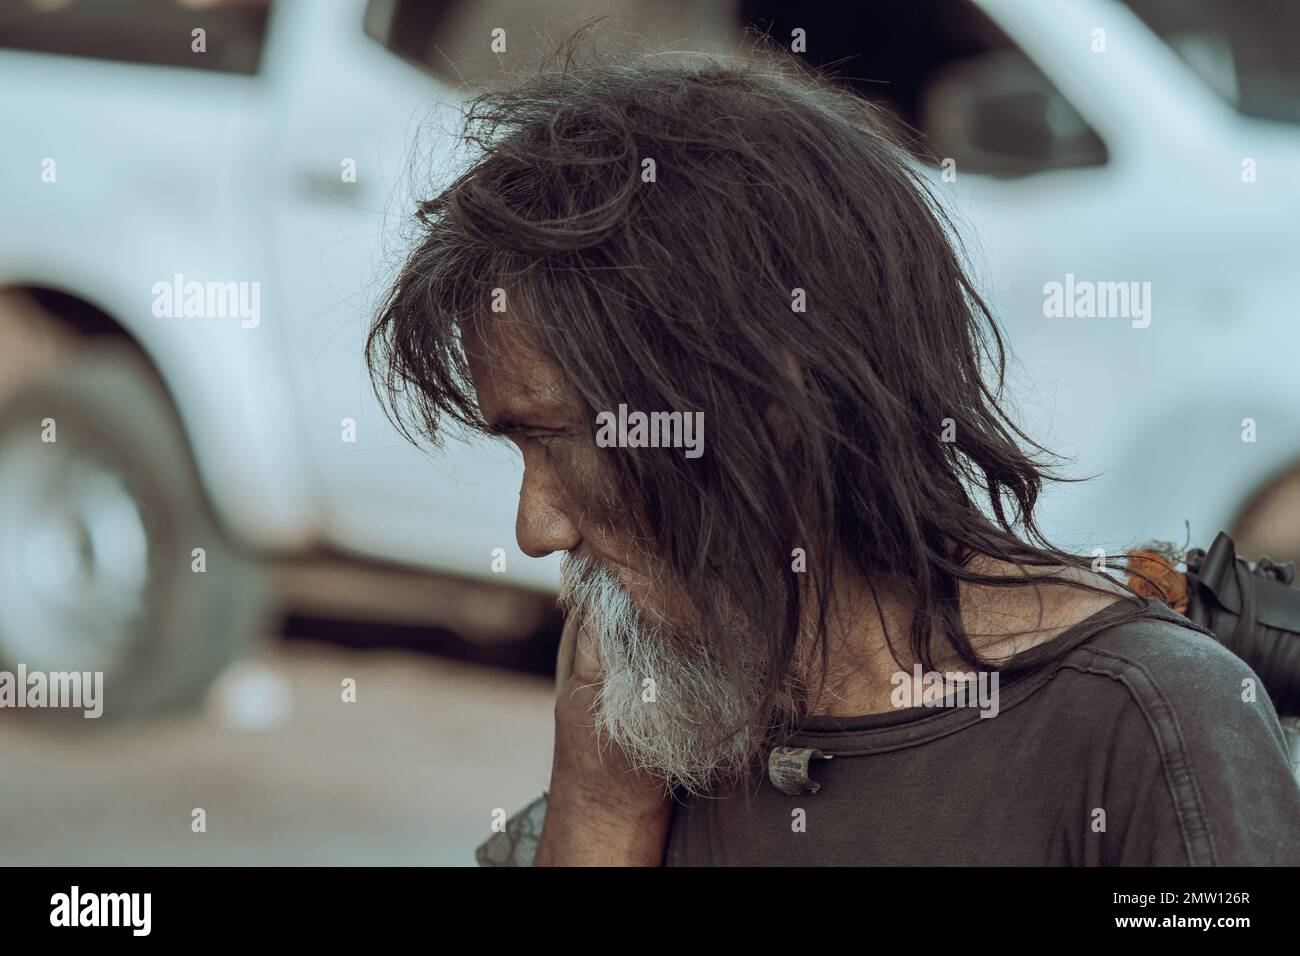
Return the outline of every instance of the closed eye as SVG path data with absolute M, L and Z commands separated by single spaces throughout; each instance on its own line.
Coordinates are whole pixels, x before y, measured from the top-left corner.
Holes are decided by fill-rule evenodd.
M 529 442 L 548 452 L 554 440 L 568 436 L 567 430 L 561 427 L 544 426 L 506 419 L 501 419 L 491 423 L 488 433 L 497 438 L 506 439 L 515 444 L 522 452 Z
M 544 449 L 550 449 L 551 443 L 562 436 L 560 433 L 552 432 L 540 432 L 538 433 L 525 434 L 523 437 L 528 440 L 534 442 Z

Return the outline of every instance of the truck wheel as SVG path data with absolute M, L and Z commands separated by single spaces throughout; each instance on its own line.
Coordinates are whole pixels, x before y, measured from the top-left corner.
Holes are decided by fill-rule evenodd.
M 44 376 L 27 382 L 0 408 L 0 669 L 12 672 L 21 664 L 29 672 L 103 672 L 103 716 L 141 716 L 198 704 L 210 682 L 266 629 L 266 592 L 255 564 L 232 548 L 211 516 L 185 436 L 166 391 L 152 367 L 132 350 L 91 346 Z

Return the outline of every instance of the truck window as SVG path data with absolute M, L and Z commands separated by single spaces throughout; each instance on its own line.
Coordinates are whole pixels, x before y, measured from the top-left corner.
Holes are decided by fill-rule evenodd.
M 715 48 L 733 25 L 726 3 L 707 0 L 478 0 L 370 0 L 366 14 L 365 32 L 392 52 L 452 86 L 489 84 L 515 69 L 535 62 L 538 56 L 588 20 L 603 18 L 597 30 L 602 39 L 624 32 L 650 41 L 699 49 Z M 504 30 L 505 53 L 493 52 L 494 30 Z
M 743 24 L 770 36 L 773 42 L 788 47 L 794 28 L 805 30 L 807 50 L 804 59 L 886 109 L 896 122 L 895 132 L 919 157 L 931 160 L 953 157 L 961 169 L 1006 177 L 1026 175 L 1051 169 L 1106 163 L 1105 145 L 1047 78 L 977 6 L 967 0 L 873 0 L 869 3 L 847 4 L 817 0 L 791 5 L 782 0 L 741 0 L 740 14 Z
M 170 66 L 239 74 L 257 73 L 271 0 L 214 0 L 201 4 L 179 0 L 8 0 L 0 6 L 0 48 L 160 66 Z M 203 52 L 195 51 L 196 29 L 202 29 Z
M 1169 45 L 1200 78 L 1242 114 L 1276 121 L 1300 123 L 1300 59 L 1295 48 L 1300 32 L 1300 5 L 1291 0 L 1253 0 L 1249 4 L 1230 0 L 1124 0 L 1134 13 Z

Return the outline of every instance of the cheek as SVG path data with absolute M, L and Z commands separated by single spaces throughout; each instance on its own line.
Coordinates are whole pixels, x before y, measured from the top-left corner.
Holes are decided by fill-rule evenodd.
M 573 440 L 564 440 L 555 443 L 545 457 L 545 467 L 549 468 L 567 500 L 573 505 L 585 524 L 604 526 L 616 524 L 622 508 L 622 503 L 615 491 L 616 478 L 602 450 L 590 443 Z
M 565 442 L 555 445 L 547 464 L 572 509 L 571 514 L 578 520 L 581 533 L 590 546 L 604 560 L 642 573 L 648 565 L 647 556 L 637 548 L 639 542 L 643 548 L 647 536 L 638 526 L 636 512 L 625 495 L 619 493 L 617 476 L 610 455 L 618 452 L 597 447 L 594 443 Z

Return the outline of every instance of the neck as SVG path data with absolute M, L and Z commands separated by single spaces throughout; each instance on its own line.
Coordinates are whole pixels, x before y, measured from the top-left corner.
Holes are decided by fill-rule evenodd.
M 893 710 L 890 699 L 898 672 L 910 673 L 920 661 L 910 644 L 910 625 L 917 601 L 903 588 L 876 587 L 874 596 L 866 581 L 855 575 L 837 581 L 825 631 L 827 666 L 824 680 L 821 675 L 820 640 L 801 639 L 797 667 L 808 687 L 809 713 L 837 716 L 853 716 Z M 1033 568 L 1034 584 L 1000 587 L 959 582 L 958 591 L 962 626 L 977 654 L 997 664 L 1052 637 L 1127 593 L 1107 578 L 1068 568 Z M 930 654 L 932 667 L 940 671 L 971 669 L 943 633 L 931 633 Z M 969 565 L 974 572 L 1015 579 L 1022 576 L 1013 565 L 990 558 L 978 558 Z M 816 598 L 808 602 L 804 635 L 816 634 Z M 1071 581 L 1100 589 L 1085 590 L 1065 584 Z

